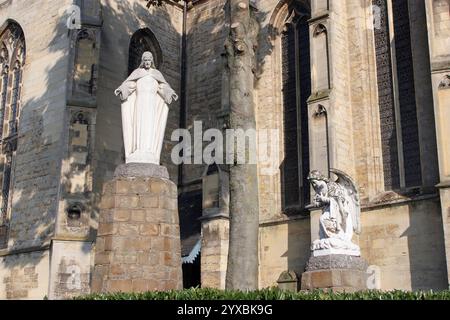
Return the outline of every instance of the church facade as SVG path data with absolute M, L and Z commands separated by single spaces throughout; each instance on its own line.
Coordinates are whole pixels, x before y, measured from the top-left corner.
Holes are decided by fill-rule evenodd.
M 152 51 L 157 67 L 181 98 L 170 107 L 162 159 L 178 189 L 185 285 L 224 288 L 228 253 L 229 207 L 227 165 L 175 164 L 170 157 L 177 142 L 170 138 L 176 129 L 186 129 L 194 135 L 199 122 L 202 130 L 226 128 L 228 123 L 230 82 L 224 45 L 230 32 L 228 0 L 162 1 L 157 7 L 144 0 L 0 0 L 0 138 L 1 142 L 0 159 L 0 299 L 62 299 L 90 292 L 103 184 L 113 177 L 115 168 L 125 160 L 121 127 L 120 102 L 113 92 L 139 64 L 143 52 Z M 278 132 L 276 161 L 258 164 L 259 213 L 259 288 L 275 286 L 282 272 L 292 271 L 300 277 L 311 254 L 310 245 L 318 236 L 320 211 L 305 210 L 311 200 L 311 191 L 306 178 L 312 169 L 327 173 L 330 168 L 342 169 L 356 181 L 360 192 L 362 233 L 353 240 L 361 246 L 361 254 L 369 263 L 373 288 L 413 290 L 428 289 L 441 290 L 450 286 L 450 0 L 251 0 L 253 15 L 260 25 L 255 61 L 255 82 L 254 97 L 257 129 Z M 128 255 L 124 261 L 138 258 Z

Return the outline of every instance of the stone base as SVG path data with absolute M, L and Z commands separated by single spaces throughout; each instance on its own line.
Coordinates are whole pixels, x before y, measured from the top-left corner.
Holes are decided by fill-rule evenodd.
M 318 289 L 327 290 L 332 290 L 336 292 L 354 292 L 368 290 L 367 283 L 368 275 L 367 273 L 368 263 L 360 257 L 349 256 L 345 255 L 330 255 L 328 256 L 311 257 L 306 268 L 306 272 L 302 274 L 301 289 L 304 290 L 314 290 Z
M 142 178 L 148 178 L 146 177 L 154 178 L 169 179 L 169 176 L 167 168 L 163 166 L 159 166 L 154 164 L 132 163 L 124 164 L 118 166 L 115 171 L 114 178 L 133 178 L 137 177 Z
M 119 167 L 113 180 L 105 184 L 100 209 L 100 217 L 96 245 L 95 264 L 92 281 L 92 292 L 96 293 L 119 292 L 137 292 L 174 290 L 182 288 L 182 274 L 179 221 L 177 199 L 177 188 L 174 183 L 161 177 L 152 177 L 145 174 L 151 172 L 163 172 L 163 168 L 155 165 L 136 165 L 132 164 Z M 143 176 L 132 176 L 132 174 L 138 174 L 140 169 Z

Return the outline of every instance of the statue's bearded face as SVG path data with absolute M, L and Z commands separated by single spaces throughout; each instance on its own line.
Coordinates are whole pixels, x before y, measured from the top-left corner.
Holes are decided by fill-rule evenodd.
M 143 67 L 148 70 L 149 69 L 152 67 L 153 63 L 153 58 L 149 56 L 147 56 L 143 58 Z

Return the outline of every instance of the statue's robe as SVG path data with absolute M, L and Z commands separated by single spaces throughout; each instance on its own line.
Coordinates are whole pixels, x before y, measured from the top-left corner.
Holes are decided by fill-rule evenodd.
M 118 89 L 121 93 L 122 103 L 122 121 L 126 160 L 127 163 L 153 163 L 159 165 L 169 110 L 168 105 L 172 103 L 172 100 L 177 98 L 176 94 L 158 70 L 154 69 L 147 70 L 143 68 L 138 68 L 130 75 Z
M 312 247 L 312 251 L 330 249 L 345 250 L 345 254 L 360 255 L 360 249 L 356 244 L 352 243 L 353 231 L 353 224 L 351 212 L 350 201 L 352 201 L 340 185 L 332 182 L 328 184 L 328 191 L 327 195 L 329 202 L 323 209 L 320 219 L 320 226 L 319 233 L 320 239 L 313 242 Z

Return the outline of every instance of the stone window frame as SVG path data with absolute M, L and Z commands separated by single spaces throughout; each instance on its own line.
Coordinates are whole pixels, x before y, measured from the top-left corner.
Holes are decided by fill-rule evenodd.
M 2 73 L 0 80 L 0 135 L 1 149 L 0 156 L 2 159 L 2 163 L 0 184 L 1 188 L 0 205 L 0 228 L 3 228 L 0 239 L 0 247 L 5 247 L 7 244 L 7 233 L 11 211 L 12 193 L 14 182 L 14 175 L 15 161 L 17 146 L 19 122 L 21 111 L 21 98 L 23 87 L 23 75 L 26 58 L 26 44 L 24 32 L 20 24 L 12 20 L 7 20 L 4 25 L 0 30 L 0 69 Z
M 420 171 L 420 183 L 408 183 L 408 174 L 406 168 L 406 164 L 410 162 L 405 157 L 405 152 L 404 143 L 405 139 L 404 132 L 404 121 L 407 121 L 401 116 L 405 111 L 402 109 L 403 105 L 401 101 L 400 87 L 402 84 L 399 77 L 398 60 L 399 53 L 397 49 L 396 25 L 397 21 L 395 16 L 393 0 L 381 0 L 386 2 L 386 9 L 387 29 L 389 45 L 388 46 L 390 58 L 390 80 L 392 83 L 392 91 L 391 96 L 394 109 L 393 119 L 395 128 L 396 150 L 395 151 L 397 164 L 393 164 L 398 167 L 398 177 L 395 177 L 398 181 L 393 180 L 391 185 L 387 184 L 385 175 L 384 182 L 385 191 L 406 191 L 410 189 L 420 188 L 424 185 L 422 171 L 421 169 L 423 160 L 420 151 L 420 136 L 417 132 L 417 148 L 419 163 Z M 415 112 L 416 130 L 420 131 L 418 119 L 419 115 L 416 108 Z M 376 49 L 376 39 L 377 35 L 374 27 L 374 47 Z M 409 5 L 407 1 L 408 11 L 408 16 L 410 20 Z M 376 72 L 377 78 L 379 77 L 378 68 L 376 66 Z M 412 46 L 412 33 L 409 40 Z M 414 87 L 414 98 L 417 93 Z M 383 158 L 387 155 L 383 152 Z M 378 101 L 380 108 L 382 104 Z M 381 134 L 384 128 L 381 127 Z M 375 4 L 375 0 L 371 4 Z M 410 69 L 413 70 L 413 65 Z M 411 34 L 411 27 L 409 31 Z M 414 79 L 414 72 L 412 71 Z M 385 162 L 383 166 L 387 165 Z M 390 164 L 392 170 L 392 163 Z M 380 97 L 378 92 L 378 98 Z M 381 126 L 383 125 L 380 121 Z
M 309 26 L 309 32 L 310 42 L 313 36 L 311 32 L 311 25 L 309 20 L 311 17 L 311 3 L 307 0 L 281 0 L 275 8 L 269 23 L 269 33 L 273 48 L 273 58 L 272 71 L 274 82 L 274 96 L 276 105 L 280 109 L 276 120 L 276 126 L 283 132 L 280 144 L 281 150 L 283 150 L 282 154 L 284 155 L 284 131 L 285 133 L 284 122 L 283 72 L 282 68 L 283 60 L 282 54 L 283 50 L 282 36 L 286 29 L 288 24 L 299 18 L 299 10 L 294 10 L 300 8 L 308 11 L 308 17 L 306 20 Z M 309 204 L 306 198 L 304 200 L 303 191 L 305 181 L 302 182 L 301 176 L 302 166 L 300 157 L 299 160 L 299 201 L 298 205 L 290 205 L 286 206 L 283 183 L 283 173 L 280 168 L 280 180 L 279 178 L 281 196 L 280 200 L 282 213 L 291 216 L 301 214 L 305 212 L 305 206 Z M 301 145 L 298 150 L 301 154 Z M 300 135 L 297 140 L 302 140 Z M 310 44 L 310 56 L 312 54 Z M 305 98 L 309 100 L 310 96 Z

